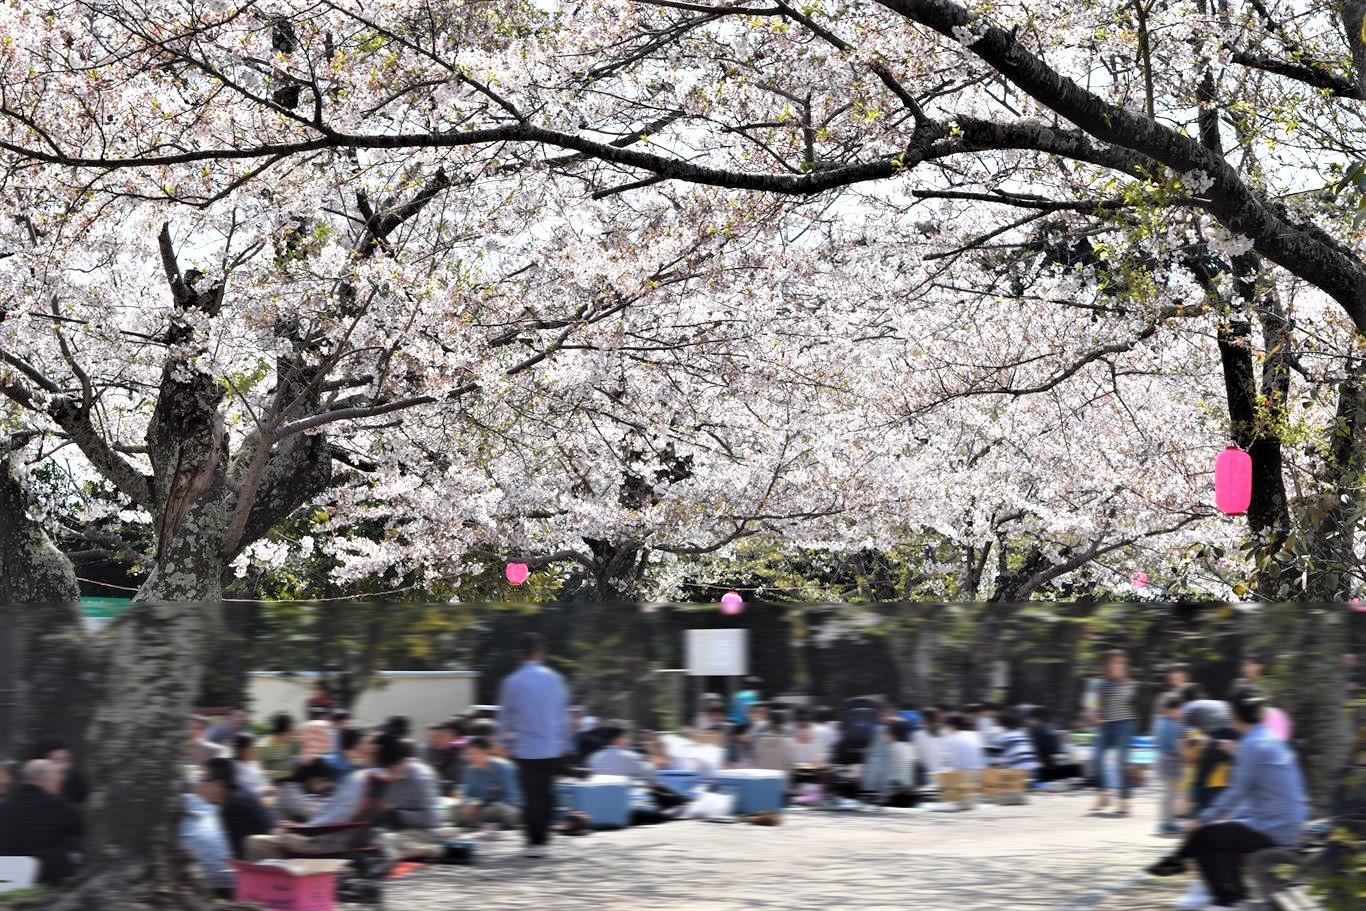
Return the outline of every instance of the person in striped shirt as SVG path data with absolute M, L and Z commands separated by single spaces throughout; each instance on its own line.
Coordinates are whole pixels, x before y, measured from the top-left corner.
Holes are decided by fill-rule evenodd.
M 1114 750 L 1120 779 L 1118 787 L 1119 795 L 1117 815 L 1127 817 L 1130 792 L 1128 769 L 1128 756 L 1131 740 L 1136 732 L 1137 714 L 1135 707 L 1137 683 L 1130 678 L 1127 655 L 1123 650 L 1116 649 L 1104 653 L 1105 674 L 1095 687 L 1095 703 L 1091 713 L 1091 721 L 1096 727 L 1094 763 L 1098 789 L 1097 801 L 1091 812 L 1097 813 L 1109 808 L 1110 795 L 1106 780 L 1105 761 L 1109 752 Z
M 999 722 L 1004 731 L 993 740 L 991 747 L 995 755 L 994 765 L 1001 768 L 1037 770 L 1040 764 L 1030 734 L 1023 729 L 1023 720 L 1013 711 L 1008 711 L 999 716 Z

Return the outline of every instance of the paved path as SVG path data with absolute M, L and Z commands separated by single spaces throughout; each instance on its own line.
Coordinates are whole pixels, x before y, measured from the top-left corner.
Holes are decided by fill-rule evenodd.
M 386 885 L 386 911 L 438 911 L 466 907 L 489 911 L 808 911 L 1084 911 L 1133 906 L 1132 895 L 1148 893 L 1155 881 L 1136 882 L 1137 871 L 1167 850 L 1172 842 L 1153 837 L 1155 796 L 1146 792 L 1135 797 L 1136 816 L 1127 819 L 1087 817 L 1090 793 L 1040 794 L 1023 807 L 984 806 L 962 813 L 896 809 L 875 814 L 793 810 L 778 828 L 686 821 L 557 840 L 551 858 L 537 862 L 518 858 L 519 845 L 511 840 L 481 845 L 478 864 L 465 867 L 429 867 Z M 1124 891 L 1128 901 L 1119 904 L 1116 886 L 1139 885 Z M 1160 908 L 1171 907 L 1164 888 Z

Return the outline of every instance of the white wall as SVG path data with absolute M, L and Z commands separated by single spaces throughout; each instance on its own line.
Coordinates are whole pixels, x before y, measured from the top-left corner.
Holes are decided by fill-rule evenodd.
M 453 715 L 467 713 L 476 695 L 477 673 L 470 671 L 384 671 L 362 695 L 352 710 L 354 721 L 363 726 L 376 725 L 395 715 L 409 716 L 414 737 L 420 737 L 424 726 L 449 719 Z M 277 712 L 289 713 L 300 723 L 306 719 L 305 704 L 318 674 L 309 672 L 286 675 L 269 672 L 250 673 L 249 696 L 253 722 L 264 723 Z

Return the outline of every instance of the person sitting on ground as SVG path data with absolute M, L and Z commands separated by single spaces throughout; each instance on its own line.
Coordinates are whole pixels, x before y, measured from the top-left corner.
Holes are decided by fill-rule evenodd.
M 1050 709 L 1040 706 L 1030 710 L 1028 721 L 1028 731 L 1039 766 L 1036 772 L 1036 780 L 1047 783 L 1082 777 L 1083 771 L 1078 763 L 1072 762 L 1066 753 L 1062 738 L 1053 723 L 1053 714 Z
M 916 764 L 915 751 L 911 741 L 912 730 L 905 718 L 897 717 L 888 721 L 881 734 L 887 743 L 885 758 L 885 773 L 880 783 L 878 801 L 882 806 L 901 807 L 915 806 L 918 801 L 916 794 Z
M 965 710 L 970 720 L 974 723 L 974 728 L 983 744 L 992 742 L 1000 732 L 996 719 L 998 708 L 994 703 L 972 703 Z
M 207 740 L 206 735 L 209 723 L 205 717 L 196 715 L 191 717 L 189 721 L 189 736 L 186 751 L 185 762 L 190 765 L 200 766 L 210 758 L 224 757 L 228 755 L 228 750 L 222 746 Z
M 614 722 L 603 729 L 603 736 L 607 745 L 593 754 L 588 760 L 588 769 L 594 774 L 623 776 L 632 779 L 641 779 L 651 782 L 655 781 L 655 768 L 638 753 L 630 748 L 630 735 L 623 722 Z
M 411 732 L 411 720 L 408 716 L 396 715 L 387 719 L 382 726 L 382 732 L 391 734 L 401 739 L 407 739 Z
M 180 847 L 193 858 L 206 886 L 219 898 L 231 898 L 236 877 L 230 862 L 233 853 L 218 809 L 208 798 L 219 791 L 218 785 L 202 780 L 184 795 L 179 827 Z M 231 761 L 223 757 L 214 757 L 230 765 Z
M 490 742 L 494 755 L 506 759 L 510 759 L 507 750 L 499 738 L 499 729 L 495 720 L 481 716 L 475 719 L 468 727 L 467 732 L 471 738 L 482 737 Z M 600 728 L 594 733 L 594 737 L 600 737 Z
M 247 711 L 241 707 L 233 707 L 224 718 L 210 727 L 205 736 L 207 740 L 225 747 L 231 748 L 233 739 L 239 734 L 249 730 L 249 717 Z
M 275 800 L 275 810 L 281 821 L 294 822 L 306 822 L 318 816 L 334 795 L 340 774 L 330 761 L 320 758 L 298 767 L 291 776 L 278 782 Z M 359 737 L 361 732 L 354 732 Z
M 87 801 L 89 794 L 89 786 L 85 777 L 75 765 L 72 754 L 66 741 L 53 737 L 37 741 L 24 759 L 44 759 L 53 763 L 57 768 L 62 780 L 61 796 L 69 802 L 79 807 Z
M 245 840 L 251 836 L 268 834 L 272 828 L 272 818 L 253 791 L 242 786 L 237 778 L 238 764 L 229 759 L 215 758 L 205 763 L 201 785 L 195 791 L 202 799 L 218 808 L 222 824 L 233 856 L 240 859 L 245 857 Z
M 426 830 L 441 826 L 441 805 L 436 773 L 417 757 L 417 748 L 412 740 L 399 740 L 406 754 L 406 761 L 397 767 L 387 766 L 391 780 L 385 799 L 392 812 L 387 827 L 397 830 Z M 384 734 L 375 739 L 378 746 L 383 740 Z
M 293 772 L 298 751 L 298 743 L 294 733 L 294 719 L 286 713 L 277 713 L 271 717 L 269 732 L 264 740 L 258 744 L 258 758 L 263 773 L 270 782 L 276 782 L 286 778 Z
M 694 723 L 697 730 L 709 730 L 712 724 L 715 712 L 720 711 L 724 719 L 725 709 L 723 697 L 715 693 L 705 693 L 700 700 Z
M 1207 698 L 1202 687 L 1194 683 L 1187 686 L 1182 696 L 1181 722 L 1183 726 L 1181 752 L 1185 769 L 1182 787 L 1192 811 L 1197 813 L 1208 807 L 1228 783 L 1231 770 L 1228 750 L 1219 744 L 1237 739 L 1236 730 L 1232 729 L 1228 703 Z
M 422 759 L 438 777 L 438 785 L 443 796 L 451 793 L 460 781 L 461 751 L 454 744 L 459 735 L 459 731 L 453 728 L 448 721 L 429 725 L 428 730 L 428 741 L 422 752 Z
M 491 826 L 502 828 L 515 828 L 519 824 L 522 801 L 517 779 L 517 772 L 512 762 L 493 755 L 492 744 L 485 738 L 478 737 L 468 740 L 458 804 L 456 810 L 456 821 L 461 827 L 472 828 Z
M 829 765 L 830 757 L 830 746 L 818 739 L 815 724 L 809 720 L 797 721 L 793 734 L 789 737 L 794 766 L 805 769 L 823 769 Z
M 49 759 L 33 759 L 22 766 L 18 783 L 0 806 L 0 856 L 21 856 L 35 858 L 39 864 L 38 883 L 47 886 L 60 886 L 77 871 L 74 856 L 79 852 L 84 830 L 83 818 L 75 806 L 61 796 L 62 778 L 60 769 Z
M 936 707 L 928 706 L 920 709 L 921 723 L 920 728 L 912 732 L 912 742 L 915 748 L 918 765 L 918 780 L 925 782 L 931 781 L 935 773 L 944 770 L 944 760 L 943 755 L 945 730 L 943 713 Z
M 668 753 L 662 740 L 657 732 L 649 731 L 642 732 L 641 743 L 643 758 L 657 771 L 670 770 L 678 768 L 672 757 Z
M 813 714 L 814 724 L 813 734 L 816 740 L 824 745 L 829 756 L 833 756 L 835 747 L 839 742 L 841 734 L 835 710 L 830 707 L 822 705 L 817 707 Z
M 864 754 L 860 786 L 863 791 L 881 795 L 885 790 L 888 772 L 888 755 L 891 742 L 886 735 L 887 728 L 893 721 L 900 720 L 896 707 L 885 703 L 879 710 L 877 722 L 872 733 L 872 737 Z
M 1023 769 L 1033 772 L 1039 768 L 1040 764 L 1029 734 L 1023 730 L 1023 720 L 1011 710 L 1001 714 L 999 721 L 1003 732 L 990 744 L 996 756 L 993 765 L 1000 768 L 1015 769 Z
M 259 797 L 264 795 L 268 788 L 268 782 L 260 765 L 256 736 L 244 731 L 234 736 L 231 743 L 236 775 L 236 785 Z
M 725 745 L 725 763 L 730 768 L 737 768 L 742 767 L 748 762 L 751 746 L 749 725 L 745 724 L 732 724 Z
M 761 684 L 759 679 L 753 676 L 746 678 L 744 688 L 735 694 L 731 700 L 728 720 L 734 725 L 748 725 L 750 722 L 749 707 L 761 700 L 760 692 Z
M 713 745 L 723 745 L 729 738 L 733 725 L 728 719 L 725 709 L 719 706 L 707 709 L 705 722 L 699 729 L 699 733 L 707 736 L 699 737 L 699 741 L 709 743 Z
M 768 730 L 772 722 L 770 715 L 770 706 L 763 702 L 757 702 L 749 706 L 748 713 L 748 720 L 750 735 L 753 742 L 761 735 Z
M 753 740 L 750 764 L 752 768 L 779 771 L 789 778 L 796 763 L 792 742 L 785 732 L 787 721 L 786 712 L 773 709 L 766 720 L 767 724 Z
M 398 857 L 419 856 L 436 841 L 432 831 L 440 825 L 439 799 L 433 773 L 423 764 L 413 758 L 415 751 L 411 743 L 387 732 L 374 736 L 376 768 L 363 769 L 350 776 L 318 814 L 307 822 L 307 826 L 322 826 L 356 821 L 372 779 L 377 776 L 385 780 L 383 795 L 384 810 L 376 815 L 375 826 L 391 831 L 384 838 L 386 846 Z M 282 826 L 269 835 L 250 837 L 245 851 L 251 861 L 299 855 L 321 854 L 336 850 L 340 841 L 335 833 L 312 837 L 290 832 L 288 826 Z
M 368 736 L 358 728 L 349 727 L 341 730 L 338 734 L 337 748 L 323 758 L 333 770 L 339 779 L 350 775 L 353 771 L 369 766 L 373 758 L 373 746 Z
M 305 703 L 305 711 L 304 716 L 307 721 L 329 719 L 334 709 L 334 702 L 325 683 L 320 681 L 313 685 L 309 697 Z
M 1242 858 L 1265 848 L 1296 845 L 1308 818 L 1309 805 L 1300 769 L 1293 752 L 1262 724 L 1265 700 L 1244 691 L 1232 705 L 1233 724 L 1240 736 L 1232 785 L 1201 815 L 1178 850 L 1147 869 L 1152 875 L 1165 876 L 1185 872 L 1188 859 L 1196 862 L 1215 909 L 1235 908 L 1248 897 L 1241 876 Z
M 943 753 L 944 769 L 952 771 L 980 771 L 986 767 L 986 760 L 981 739 L 977 732 L 977 726 L 974 721 L 962 714 L 955 713 L 949 716 L 948 722 L 949 734 L 945 739 Z
M 299 738 L 299 750 L 296 762 L 301 763 L 325 756 L 337 748 L 333 736 L 333 729 L 330 721 L 322 719 L 316 719 L 305 722 L 302 728 Z
M 335 751 L 338 747 L 341 732 L 352 726 L 352 716 L 349 711 L 342 709 L 334 709 L 331 714 L 329 719 L 332 727 L 332 750 L 328 752 Z

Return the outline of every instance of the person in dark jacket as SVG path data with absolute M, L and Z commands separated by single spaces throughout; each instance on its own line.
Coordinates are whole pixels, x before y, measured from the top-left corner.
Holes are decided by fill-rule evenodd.
M 245 840 L 250 836 L 269 834 L 273 826 L 271 817 L 256 795 L 248 789 L 238 785 L 234 761 L 224 758 L 212 758 L 204 764 L 204 787 L 199 790 L 203 798 L 218 807 L 221 820 L 233 856 L 240 859 L 244 857 Z
M 48 886 L 59 886 L 77 871 L 72 854 L 79 850 L 83 831 L 83 819 L 77 808 L 61 796 L 62 776 L 60 769 L 48 759 L 34 759 L 23 765 L 20 782 L 0 806 L 0 855 L 32 857 L 39 861 L 38 883 Z
M 463 763 L 462 751 L 456 742 L 461 737 L 461 731 L 450 722 L 443 722 L 428 726 L 428 742 L 421 754 L 421 759 L 438 775 L 438 785 L 443 795 L 449 795 L 460 782 Z
M 85 777 L 75 765 L 71 750 L 66 742 L 58 738 L 48 738 L 36 742 L 24 758 L 25 760 L 42 759 L 50 761 L 56 766 L 62 781 L 61 796 L 72 804 L 83 805 L 89 797 L 89 786 Z

